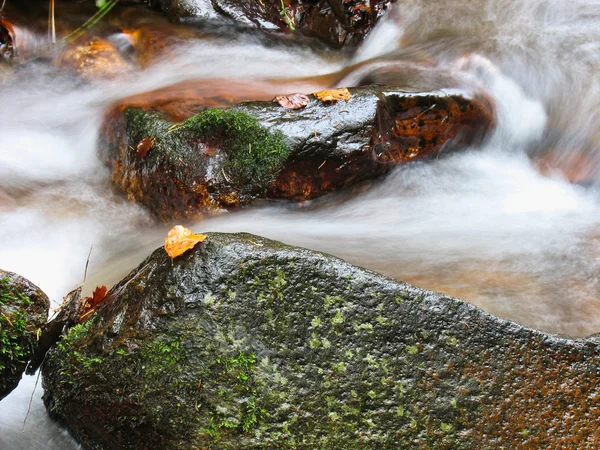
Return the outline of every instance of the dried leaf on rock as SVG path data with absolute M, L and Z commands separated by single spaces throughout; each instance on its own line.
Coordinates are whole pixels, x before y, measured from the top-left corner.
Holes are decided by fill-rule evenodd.
M 152 147 L 154 143 L 155 139 L 154 138 L 144 137 L 138 144 L 136 149 L 138 157 L 146 157 L 149 151 Z
M 342 89 L 327 90 L 321 91 L 314 93 L 315 97 L 324 102 L 331 102 L 339 100 L 348 100 L 351 98 L 351 94 L 347 88 L 340 88 Z
M 275 97 L 275 101 L 276 101 L 282 106 L 289 109 L 297 109 L 304 108 L 309 102 L 308 96 L 298 93 L 287 95 L 280 95 Z
M 103 285 L 97 286 L 92 295 L 92 297 L 85 297 L 81 299 L 81 303 L 79 309 L 79 315 L 78 322 L 82 321 L 91 314 L 100 303 L 105 299 L 107 291 L 107 287 Z
M 208 236 L 204 234 L 195 234 L 190 230 L 180 225 L 177 225 L 172 228 L 167 235 L 164 246 L 165 250 L 170 257 L 174 258 L 193 248 L 198 243 L 206 240 Z
M 94 307 L 100 303 L 101 303 L 104 298 L 105 298 L 107 291 L 107 287 L 103 285 L 99 286 L 97 286 L 93 293 L 92 299 L 91 301 L 92 307 Z

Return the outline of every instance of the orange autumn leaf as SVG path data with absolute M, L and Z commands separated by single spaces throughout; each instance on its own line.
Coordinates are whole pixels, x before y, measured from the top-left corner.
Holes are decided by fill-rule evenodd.
M 339 100 L 349 100 L 351 97 L 351 95 L 347 88 L 340 88 L 342 89 L 325 90 L 314 93 L 315 97 L 324 102 L 331 102 Z
M 96 307 L 105 299 L 107 292 L 107 287 L 103 285 L 97 286 L 92 295 L 92 297 L 85 297 L 81 299 L 81 304 L 79 312 L 79 317 L 78 321 L 81 322 L 91 314 L 95 311 Z
M 99 286 L 97 286 L 93 293 L 92 297 L 91 302 L 92 307 L 94 307 L 100 303 L 105 298 L 107 291 L 107 287 L 103 285 Z
M 204 234 L 195 234 L 190 230 L 180 225 L 177 225 L 172 228 L 167 235 L 164 247 L 166 252 L 172 259 L 180 255 L 193 248 L 198 243 L 206 240 L 208 236 Z

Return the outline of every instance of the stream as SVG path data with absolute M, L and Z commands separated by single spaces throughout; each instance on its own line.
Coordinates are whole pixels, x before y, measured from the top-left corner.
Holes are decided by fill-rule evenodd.
M 418 59 L 433 60 L 441 70 L 456 74 L 461 88 L 484 88 L 496 100 L 498 127 L 484 145 L 441 158 L 397 168 L 384 179 L 348 193 L 340 193 L 297 206 L 273 202 L 187 224 L 194 231 L 249 232 L 338 256 L 352 263 L 413 284 L 467 300 L 493 314 L 537 329 L 574 336 L 586 336 L 600 331 L 600 193 L 597 189 L 600 133 L 600 3 L 595 0 L 486 0 L 458 1 L 398 0 L 396 7 L 377 25 L 358 52 L 349 56 L 314 49 L 306 45 L 267 45 L 264 38 L 228 33 L 182 44 L 168 59 L 114 80 L 87 85 L 42 62 L 22 66 L 18 76 L 0 83 L 3 113 L 0 127 L 0 267 L 21 274 L 43 289 L 57 307 L 66 293 L 82 282 L 87 256 L 93 245 L 84 292 L 88 296 L 97 284 L 112 286 L 161 244 L 171 224 L 156 225 L 143 208 L 129 203 L 110 187 L 108 171 L 97 158 L 94 146 L 104 110 L 117 99 L 192 79 L 238 79 L 251 83 L 332 74 L 356 63 L 378 58 L 385 62 Z M 38 385 L 24 433 L 21 429 L 36 377 L 25 377 L 17 389 L 0 403 L 0 448 L 14 450 L 66 450 L 78 448 L 67 433 L 49 419 L 41 402 L 42 388 Z M 385 80 L 404 79 L 400 70 L 385 73 Z M 539 162 L 551 156 L 553 170 Z M 114 42 L 123 42 L 122 36 L 114 35 Z

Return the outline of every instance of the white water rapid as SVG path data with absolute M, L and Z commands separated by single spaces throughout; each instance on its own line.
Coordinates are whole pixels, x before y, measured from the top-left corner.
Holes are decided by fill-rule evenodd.
M 486 144 L 441 159 L 401 167 L 360 194 L 331 196 L 297 208 L 272 203 L 188 225 L 195 231 L 246 231 L 328 253 L 401 280 L 463 298 L 495 314 L 535 328 L 577 336 L 600 332 L 600 193 L 596 188 L 600 155 L 600 29 L 600 3 L 595 0 L 398 0 L 395 10 L 373 31 L 352 61 L 320 54 L 306 48 L 267 46 L 246 36 L 225 43 L 208 39 L 187 45 L 178 56 L 118 80 L 99 84 L 82 84 L 40 63 L 22 69 L 18 78 L 0 85 L 0 268 L 20 273 L 42 288 L 58 306 L 63 296 L 82 281 L 86 257 L 94 245 L 84 293 L 89 294 L 96 284 L 112 285 L 163 242 L 168 226 L 154 224 L 143 208 L 132 205 L 110 189 L 109 174 L 95 154 L 95 143 L 103 112 L 110 103 L 122 97 L 190 79 L 223 77 L 253 80 L 320 75 L 338 71 L 345 65 L 378 57 L 406 59 L 413 55 L 430 59 L 474 86 L 484 86 L 496 100 L 499 127 Z M 24 434 L 21 429 L 35 377 L 25 377 L 18 388 L 0 403 L 0 450 L 71 450 L 78 446 L 46 415 L 38 386 Z M 586 177 L 581 184 L 570 183 L 560 171 L 540 172 L 536 156 L 549 151 L 567 171 L 586 161 Z

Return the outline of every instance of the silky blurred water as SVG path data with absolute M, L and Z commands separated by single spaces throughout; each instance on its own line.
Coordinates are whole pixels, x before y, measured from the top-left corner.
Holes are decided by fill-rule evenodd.
M 0 85 L 3 113 L 0 126 L 0 268 L 18 272 L 40 286 L 57 306 L 68 291 L 81 282 L 88 251 L 93 247 L 85 290 L 90 293 L 96 284 L 109 285 L 119 280 L 163 241 L 169 225 L 155 225 L 142 208 L 132 205 L 111 189 L 109 175 L 96 156 L 95 144 L 101 117 L 108 104 L 122 97 L 191 79 L 228 78 L 248 81 L 313 76 L 336 72 L 346 66 L 379 58 L 337 79 L 357 80 L 383 66 L 386 80 L 406 80 L 406 62 L 427 62 L 419 82 L 448 83 L 445 87 L 487 91 L 497 101 L 498 129 L 485 145 L 437 160 L 400 167 L 383 180 L 364 187 L 360 192 L 344 193 L 295 207 L 274 202 L 187 225 L 197 231 L 246 231 L 325 252 L 399 279 L 466 299 L 493 313 L 539 329 L 579 336 L 600 332 L 600 305 L 597 275 L 600 263 L 600 203 L 597 189 L 600 86 L 595 75 L 600 68 L 600 3 L 595 1 L 447 0 L 443 2 L 398 0 L 395 10 L 371 33 L 362 49 L 348 60 L 301 46 L 264 45 L 264 41 L 246 36 L 235 39 L 204 39 L 171 53 L 170 59 L 111 82 L 84 84 L 43 64 L 29 65 Z M 16 391 L 0 403 L 0 449 L 72 449 L 76 445 L 45 415 L 38 387 L 24 434 L 20 430 L 35 379 L 27 376 Z M 536 160 L 549 151 L 566 170 L 584 158 L 589 173 L 583 185 L 569 183 L 560 171 L 540 173 Z

